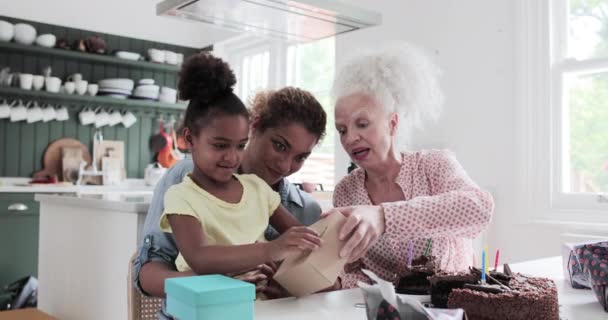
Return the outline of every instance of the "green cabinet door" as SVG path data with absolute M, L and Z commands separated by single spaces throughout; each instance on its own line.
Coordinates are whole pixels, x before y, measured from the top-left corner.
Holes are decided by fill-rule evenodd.
M 39 204 L 33 200 L 35 194 L 9 193 L 0 193 L 0 288 L 23 277 L 30 275 L 37 276 L 38 260 L 39 216 Z

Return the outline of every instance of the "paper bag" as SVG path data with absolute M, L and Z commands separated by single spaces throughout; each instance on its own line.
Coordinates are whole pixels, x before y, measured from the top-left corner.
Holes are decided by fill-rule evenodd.
M 297 253 L 289 256 L 284 260 L 274 276 L 276 281 L 294 296 L 298 297 L 310 294 L 332 286 L 346 263 L 348 257 L 340 258 L 339 253 L 345 241 L 340 241 L 338 237 L 340 229 L 344 223 L 346 219 L 342 214 L 335 213 L 330 215 L 314 224 L 309 227 L 318 232 L 323 241 L 322 246 L 316 250 Z
M 358 286 L 362 289 L 365 301 L 367 318 L 369 320 L 461 320 L 466 319 L 466 315 L 463 309 L 442 309 L 428 308 L 422 305 L 420 301 L 407 295 L 396 294 L 393 284 L 380 278 L 372 272 L 367 270 L 361 270 L 376 284 L 372 285 L 358 281 Z

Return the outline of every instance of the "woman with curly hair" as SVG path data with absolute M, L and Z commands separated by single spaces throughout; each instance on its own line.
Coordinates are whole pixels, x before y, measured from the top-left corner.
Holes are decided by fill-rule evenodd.
M 490 222 L 494 206 L 492 196 L 478 187 L 468 176 L 451 152 L 443 150 L 406 151 L 410 129 L 421 126 L 425 120 L 438 118 L 443 98 L 439 85 L 439 70 L 421 49 L 413 45 L 401 44 L 376 52 L 355 57 L 338 72 L 334 85 L 335 105 L 335 124 L 343 148 L 358 167 L 337 184 L 333 195 L 334 213 L 341 213 L 348 217 L 340 233 L 341 239 L 348 239 L 340 255 L 350 258 L 340 279 L 340 287 L 345 288 L 355 287 L 358 281 L 371 282 L 360 270 L 368 269 L 387 281 L 392 281 L 396 284 L 407 269 L 411 240 L 414 258 L 426 252 L 436 257 L 440 268 L 447 271 L 465 270 L 473 261 L 472 240 L 484 230 Z
M 309 225 L 317 221 L 321 213 L 321 207 L 312 197 L 284 179 L 299 170 L 314 148 L 325 135 L 326 115 L 321 105 L 310 92 L 288 86 L 279 90 L 259 92 L 251 102 L 249 113 L 249 123 L 250 131 L 248 144 L 241 155 L 241 160 L 237 172 L 241 174 L 255 174 L 280 195 L 280 204 L 287 209 L 291 215 L 304 225 Z M 134 285 L 145 294 L 158 297 L 164 297 L 164 282 L 165 278 L 193 275 L 195 271 L 178 271 L 175 262 L 178 255 L 178 247 L 172 234 L 161 231 L 159 221 L 166 208 L 164 196 L 168 188 L 181 182 L 187 174 L 194 171 L 194 160 L 186 159 L 173 166 L 157 184 L 143 230 L 144 239 L 133 265 Z M 206 92 L 208 87 L 202 88 L 197 83 L 206 77 L 197 75 L 203 73 L 201 62 L 184 63 L 180 77 L 180 89 L 182 98 L 198 96 L 198 92 Z M 271 294 L 261 282 L 273 271 L 267 266 L 262 264 L 258 273 L 249 275 L 243 279 L 257 284 L 260 291 Z M 202 129 L 197 126 L 216 122 L 208 120 L 213 116 L 226 115 L 223 108 L 208 107 L 207 118 L 195 116 L 196 121 L 188 121 L 193 129 Z M 235 110 L 235 116 L 231 121 L 231 127 L 241 126 L 239 117 L 245 118 L 245 112 L 240 108 L 230 107 Z M 267 240 L 277 239 L 278 233 L 273 227 L 268 227 L 264 233 Z M 207 104 L 212 105 L 224 104 L 223 99 L 242 105 L 235 97 L 225 97 Z M 223 81 L 218 81 L 207 85 L 212 88 Z M 205 56 L 201 57 L 192 59 L 209 59 Z M 192 82 L 196 83 L 194 88 L 190 86 Z M 188 67 L 192 63 L 197 67 Z M 199 259 L 206 259 L 206 254 Z M 167 315 L 160 314 L 161 319 Z M 189 129 L 191 137 L 193 131 Z

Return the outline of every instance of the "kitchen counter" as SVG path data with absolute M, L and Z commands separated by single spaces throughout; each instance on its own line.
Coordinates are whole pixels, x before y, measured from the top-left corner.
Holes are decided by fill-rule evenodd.
M 113 211 L 124 212 L 147 213 L 152 196 L 152 192 L 121 192 L 111 191 L 113 192 L 93 193 L 85 192 L 58 194 L 35 194 L 35 200 L 41 202 L 52 203 L 61 205 L 93 209 Z
M 127 277 L 129 261 L 141 243 L 143 226 L 152 195 L 152 191 L 140 192 L 130 191 L 110 191 L 98 193 L 83 192 L 54 194 L 37 193 L 34 199 L 40 203 L 39 227 L 38 266 L 39 289 L 38 296 L 38 308 L 60 319 L 87 319 L 91 320 L 114 319 L 126 319 L 127 311 Z
M 154 188 L 153 186 L 147 186 L 142 179 L 127 179 L 123 184 L 116 186 L 92 185 L 75 185 L 66 183 L 50 184 L 27 184 L 32 178 L 6 177 L 0 177 L 0 193 L 74 193 L 78 192 L 89 193 L 118 192 L 128 191 L 129 192 L 152 192 Z

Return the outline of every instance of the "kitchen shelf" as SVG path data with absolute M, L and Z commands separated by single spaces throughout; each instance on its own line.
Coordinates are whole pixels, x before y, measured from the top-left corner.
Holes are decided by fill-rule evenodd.
M 17 97 L 21 99 L 27 99 L 52 100 L 60 102 L 78 102 L 91 104 L 92 106 L 97 105 L 112 105 L 130 107 L 137 107 L 164 110 L 185 110 L 188 105 L 182 104 L 176 104 L 164 103 L 156 101 L 131 99 L 120 99 L 111 97 L 97 96 L 81 95 L 73 94 L 53 93 L 45 91 L 25 90 L 19 88 L 9 87 L 0 87 L 0 97 L 4 98 L 13 97 Z
M 10 42 L 0 42 L 0 50 L 38 54 L 43 55 L 60 57 L 77 60 L 98 62 L 147 70 L 152 70 L 176 73 L 179 72 L 179 67 L 173 65 L 156 63 L 144 61 L 135 61 L 123 59 L 109 55 L 86 53 L 77 51 L 54 48 L 43 47 L 34 45 L 26 45 Z

